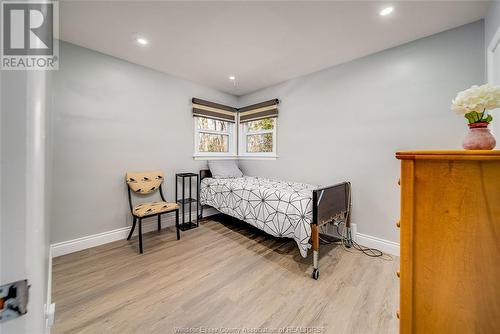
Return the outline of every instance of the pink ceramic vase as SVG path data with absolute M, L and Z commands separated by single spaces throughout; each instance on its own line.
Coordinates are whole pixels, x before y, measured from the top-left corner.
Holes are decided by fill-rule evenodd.
M 494 136 L 493 136 L 488 128 L 488 122 L 479 122 L 477 123 L 468 124 L 469 128 L 469 131 L 463 141 L 463 148 L 467 150 L 492 150 L 496 145 L 496 141 Z

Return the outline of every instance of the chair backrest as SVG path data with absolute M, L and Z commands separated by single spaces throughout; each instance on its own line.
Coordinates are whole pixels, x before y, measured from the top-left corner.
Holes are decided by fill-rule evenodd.
M 126 181 L 130 189 L 136 193 L 143 194 L 149 194 L 159 189 L 164 179 L 164 173 L 161 171 L 154 171 L 150 172 L 126 172 Z

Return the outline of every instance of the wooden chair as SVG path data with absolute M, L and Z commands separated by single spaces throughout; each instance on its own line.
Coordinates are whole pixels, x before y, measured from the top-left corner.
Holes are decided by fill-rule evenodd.
M 128 236 L 127 240 L 130 240 L 136 225 L 137 219 L 139 223 L 139 249 L 141 254 L 143 253 L 142 236 L 142 219 L 153 216 L 158 216 L 158 231 L 161 231 L 161 215 L 170 212 L 175 211 L 176 215 L 176 226 L 177 240 L 180 240 L 179 217 L 179 205 L 176 203 L 170 203 L 165 201 L 162 189 L 162 184 L 164 180 L 164 173 L 160 171 L 156 171 L 152 172 L 126 172 L 126 180 L 128 187 L 128 194 L 130 210 L 133 217 L 133 225 Z M 154 193 L 158 190 L 162 201 L 150 202 L 144 202 L 134 206 L 132 202 L 132 192 L 139 196 L 149 195 Z

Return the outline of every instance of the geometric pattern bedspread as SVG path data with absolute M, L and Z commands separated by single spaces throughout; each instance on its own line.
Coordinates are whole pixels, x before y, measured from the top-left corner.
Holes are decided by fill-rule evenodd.
M 312 191 L 318 187 L 302 183 L 288 182 L 258 177 L 245 176 L 238 178 L 228 178 L 224 179 L 206 178 L 201 181 L 200 194 L 200 201 L 202 205 L 209 205 L 221 212 L 244 221 L 276 237 L 294 238 L 303 257 L 307 257 L 307 251 L 310 247 L 309 240 L 311 235 L 312 207 Z

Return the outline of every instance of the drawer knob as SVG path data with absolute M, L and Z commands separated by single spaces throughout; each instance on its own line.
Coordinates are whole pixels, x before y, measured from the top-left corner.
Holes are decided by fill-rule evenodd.
M 397 318 L 400 319 L 400 316 L 399 309 L 396 313 Z
M 400 277 L 400 271 L 396 271 L 396 275 L 399 279 Z
M 400 228 L 400 221 L 398 220 L 396 224 L 397 227 Z
M 399 177 L 398 181 L 398 185 L 401 185 L 401 179 Z

